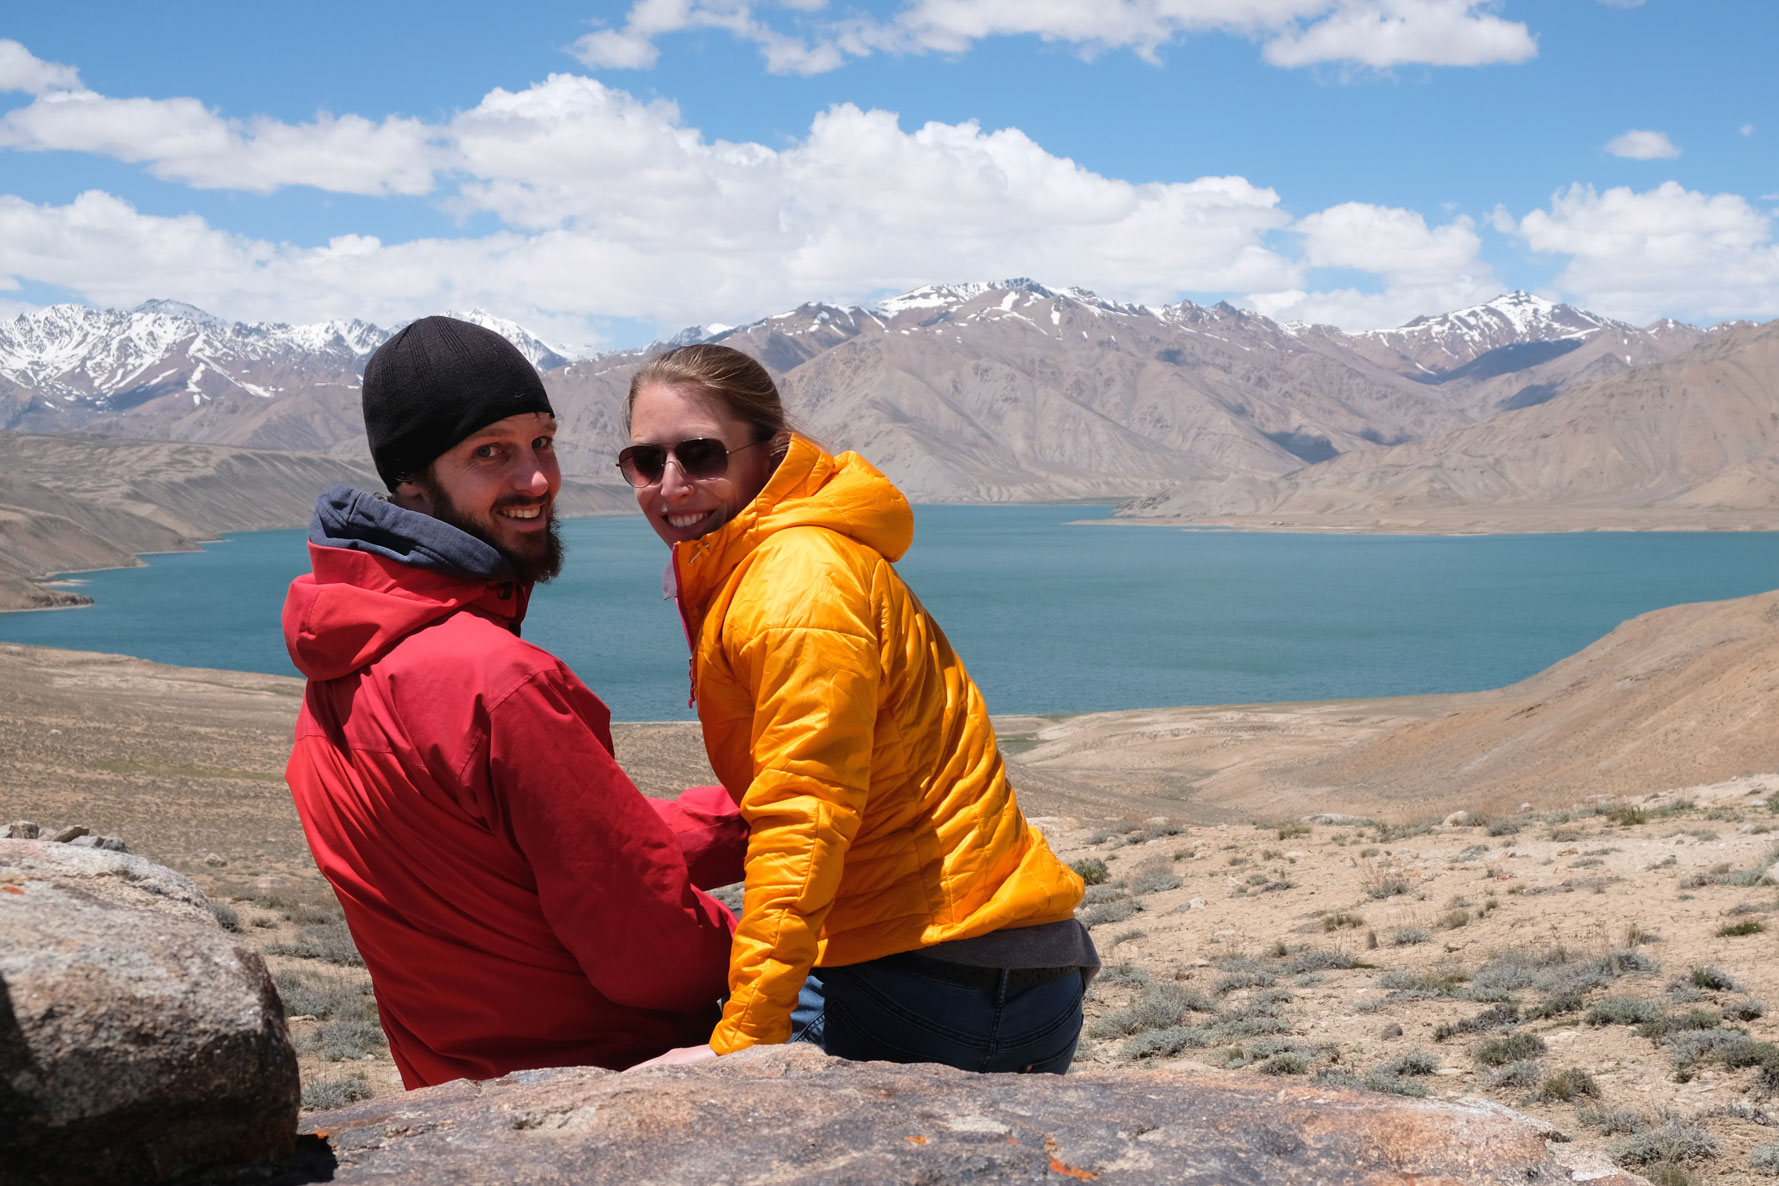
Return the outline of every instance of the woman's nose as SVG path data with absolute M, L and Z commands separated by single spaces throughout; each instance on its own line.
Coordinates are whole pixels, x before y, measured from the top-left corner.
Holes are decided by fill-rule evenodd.
M 680 466 L 678 458 L 670 453 L 666 460 L 660 484 L 660 490 L 663 497 L 671 500 L 685 497 L 693 488 Z

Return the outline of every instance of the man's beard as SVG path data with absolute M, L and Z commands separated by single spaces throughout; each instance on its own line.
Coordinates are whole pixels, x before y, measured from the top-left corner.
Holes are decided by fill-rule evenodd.
M 423 490 L 429 502 L 432 516 L 485 543 L 496 550 L 511 566 L 518 581 L 525 584 L 546 583 L 560 573 L 566 548 L 560 539 L 560 525 L 554 514 L 553 498 L 547 504 L 547 530 L 536 538 L 536 548 L 529 554 L 518 553 L 498 543 L 486 527 L 478 523 L 454 503 L 441 485 L 428 473 L 411 480 Z M 540 505 L 529 500 L 515 498 L 502 500 L 491 509 L 496 512 L 507 506 Z

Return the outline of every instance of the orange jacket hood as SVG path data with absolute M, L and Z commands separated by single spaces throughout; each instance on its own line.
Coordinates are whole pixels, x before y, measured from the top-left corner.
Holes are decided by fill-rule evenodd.
M 680 596 L 695 635 L 697 619 L 726 576 L 766 538 L 789 527 L 824 527 L 865 546 L 892 562 L 899 560 L 913 542 L 913 512 L 904 495 L 867 460 L 849 451 L 834 457 L 806 438 L 794 435 L 788 452 L 759 495 L 724 526 L 699 539 L 675 545 L 675 566 L 681 583 Z

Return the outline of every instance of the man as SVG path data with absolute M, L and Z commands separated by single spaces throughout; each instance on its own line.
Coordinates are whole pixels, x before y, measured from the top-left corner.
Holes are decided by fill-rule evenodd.
M 288 649 L 308 681 L 287 776 L 314 858 L 334 889 L 375 987 L 382 1024 L 407 1087 L 552 1065 L 628 1066 L 673 1047 L 706 1041 L 725 982 L 733 916 L 696 888 L 740 880 L 746 831 L 722 788 L 695 788 L 674 804 L 645 801 L 613 760 L 607 708 L 558 660 L 518 636 L 532 585 L 557 573 L 563 556 L 553 510 L 560 484 L 553 412 L 537 372 L 505 338 L 469 323 L 433 316 L 409 325 L 372 355 L 362 386 L 367 439 L 389 499 L 339 485 L 319 499 L 309 537 L 313 573 L 294 580 L 282 614 Z

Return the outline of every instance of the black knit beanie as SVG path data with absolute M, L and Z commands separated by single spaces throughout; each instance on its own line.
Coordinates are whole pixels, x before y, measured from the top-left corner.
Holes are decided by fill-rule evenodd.
M 495 422 L 520 413 L 554 413 L 537 370 L 505 337 L 481 326 L 444 316 L 430 316 L 411 323 L 378 348 L 369 360 L 363 378 L 362 401 L 367 439 L 377 471 L 393 493 L 398 483 L 423 472 L 437 457 L 472 433 Z

